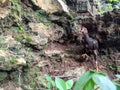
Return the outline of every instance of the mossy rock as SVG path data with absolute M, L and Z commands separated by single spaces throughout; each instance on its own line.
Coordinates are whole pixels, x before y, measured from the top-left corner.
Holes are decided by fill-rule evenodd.
M 6 72 L 0 72 L 0 81 L 4 80 L 8 75 Z

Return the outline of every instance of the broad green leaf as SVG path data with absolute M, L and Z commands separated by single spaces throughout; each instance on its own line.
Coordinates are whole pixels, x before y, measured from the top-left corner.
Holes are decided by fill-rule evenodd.
M 53 87 L 57 86 L 56 85 L 54 81 L 51 81 Z
M 120 90 L 120 84 L 114 83 L 116 85 L 117 89 L 118 90 Z
M 86 84 L 83 90 L 94 90 L 94 86 L 95 84 L 91 78 Z
M 74 90 L 83 90 L 83 89 L 86 84 L 92 77 L 92 75 L 96 72 L 92 71 L 87 71 L 89 72 L 84 73 L 79 79 L 76 83 L 74 87 Z
M 47 89 L 50 89 L 51 87 L 51 83 L 49 81 L 46 86 Z
M 60 90 L 66 90 L 66 86 L 65 81 L 59 78 L 55 78 L 56 87 Z
M 55 84 L 55 83 L 53 79 L 48 75 L 45 76 L 45 77 L 47 81 L 51 83 L 54 88 Z
M 71 89 L 74 83 L 74 81 L 72 79 L 65 82 L 66 83 L 66 87 L 67 89 Z
M 45 76 L 46 80 L 51 82 L 52 80 L 52 78 L 48 75 Z
M 95 74 L 92 76 L 93 81 L 103 90 L 116 90 L 116 87 L 113 83 L 108 77 L 101 74 L 97 74 L 99 73 Z

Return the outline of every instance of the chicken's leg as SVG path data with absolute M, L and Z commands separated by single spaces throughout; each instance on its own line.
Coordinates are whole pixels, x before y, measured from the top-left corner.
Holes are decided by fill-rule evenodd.
M 99 67 L 98 63 L 97 59 L 98 61 L 98 51 L 96 50 L 94 50 L 95 58 L 96 69 L 97 73 L 99 71 Z
M 98 62 L 96 60 L 95 64 L 96 62 L 96 71 L 98 72 L 99 71 Z

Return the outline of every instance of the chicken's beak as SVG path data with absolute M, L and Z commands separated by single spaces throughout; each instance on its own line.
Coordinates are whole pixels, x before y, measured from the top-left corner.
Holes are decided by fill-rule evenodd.
M 84 28 L 82 28 L 81 32 L 84 34 Z
M 81 32 L 83 33 L 84 32 L 84 28 L 82 26 L 81 28 Z

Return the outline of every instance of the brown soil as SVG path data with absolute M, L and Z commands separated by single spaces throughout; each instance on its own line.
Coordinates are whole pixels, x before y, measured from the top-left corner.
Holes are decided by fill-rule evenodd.
M 49 65 L 44 67 L 43 69 L 44 73 L 46 73 L 52 76 L 62 76 L 66 71 L 70 70 L 74 70 L 76 68 L 84 66 L 86 69 L 86 71 L 91 70 L 96 70 L 95 66 L 95 62 L 92 57 L 92 55 L 89 56 L 88 60 L 85 60 L 87 59 L 81 57 L 81 53 L 78 52 L 82 49 L 80 49 L 80 45 L 68 44 L 61 44 L 57 43 L 53 43 L 47 48 L 50 50 L 63 50 L 61 51 L 69 53 L 67 54 L 69 55 L 65 57 L 60 60 L 54 60 L 54 57 L 48 60 L 51 61 L 48 63 L 50 63 Z M 106 66 L 108 65 L 107 61 L 105 61 L 99 60 L 99 70 L 102 72 L 108 73 L 110 77 L 114 78 L 112 77 L 114 77 L 113 73 L 115 73 L 109 70 L 109 67 Z M 66 51 L 68 50 L 72 50 L 72 52 L 68 52 Z

